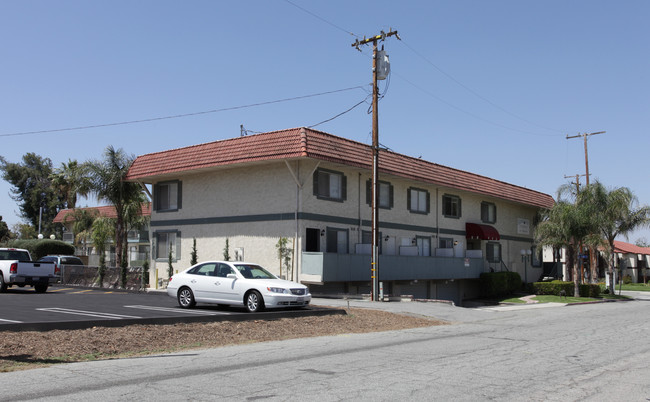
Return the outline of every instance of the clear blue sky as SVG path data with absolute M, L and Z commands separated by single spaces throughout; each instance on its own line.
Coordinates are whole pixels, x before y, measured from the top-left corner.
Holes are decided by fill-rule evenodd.
M 589 139 L 589 165 L 592 176 L 608 186 L 629 186 L 644 204 L 650 204 L 646 156 L 650 143 L 650 51 L 650 1 L 563 0 L 540 1 L 308 1 L 304 0 L 180 1 L 5 1 L 0 2 L 1 89 L 0 94 L 0 155 L 15 163 L 28 151 L 50 158 L 56 167 L 69 159 L 100 159 L 108 144 L 137 155 L 239 136 L 241 123 L 246 129 L 261 132 L 317 124 L 344 111 L 368 97 L 371 79 L 371 47 L 364 47 L 362 54 L 350 46 L 356 37 L 371 36 L 389 28 L 397 29 L 403 41 L 391 37 L 383 43 L 391 59 L 392 76 L 379 106 L 381 144 L 395 151 L 555 195 L 559 186 L 570 181 L 563 176 L 585 173 L 583 140 L 565 136 L 607 130 Z M 314 128 L 369 144 L 371 140 L 370 104 L 364 104 L 334 120 Z M 346 89 L 354 89 L 296 100 L 171 119 L 68 131 L 13 136 L 8 134 L 125 122 L 230 108 Z M 10 226 L 18 222 L 18 208 L 8 195 L 10 187 L 4 180 L 0 184 L 0 213 Z M 630 241 L 649 234 L 633 234 Z

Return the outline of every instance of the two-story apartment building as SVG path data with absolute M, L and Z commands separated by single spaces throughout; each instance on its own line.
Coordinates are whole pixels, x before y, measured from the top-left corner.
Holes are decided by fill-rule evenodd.
M 152 271 L 158 270 L 158 277 L 166 277 L 168 254 L 171 246 L 176 272 L 189 267 L 192 244 L 195 238 L 199 260 L 222 259 L 227 239 L 229 253 L 233 258 L 260 263 L 279 275 L 281 267 L 276 248 L 279 238 L 287 238 L 293 253 L 289 273 L 283 267 L 282 275 L 310 285 L 312 292 L 361 294 L 370 292 L 370 186 L 372 155 L 368 145 L 307 128 L 297 128 L 213 142 L 138 156 L 129 171 L 126 180 L 152 186 Z M 519 272 L 522 278 L 537 280 L 541 272 L 541 263 L 533 243 L 532 221 L 540 208 L 549 208 L 554 204 L 551 196 L 529 189 L 382 149 L 379 158 L 379 224 L 380 238 L 379 279 L 386 294 L 453 300 L 458 303 L 477 294 L 477 279 L 483 271 L 506 269 Z M 521 249 L 532 250 L 532 262 L 522 262 Z

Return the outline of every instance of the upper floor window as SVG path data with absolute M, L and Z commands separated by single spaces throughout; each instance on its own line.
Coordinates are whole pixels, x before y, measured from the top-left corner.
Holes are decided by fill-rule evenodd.
M 495 204 L 487 202 L 482 202 L 481 205 L 481 220 L 486 223 L 495 223 L 496 221 L 496 208 Z
M 174 181 L 172 182 L 164 182 L 155 184 L 153 189 L 154 193 L 154 202 L 153 209 L 156 211 L 174 211 L 181 208 L 181 181 Z
M 407 202 L 408 208 L 410 212 L 426 214 L 430 212 L 430 196 L 428 191 L 420 189 L 414 188 L 409 188 L 407 192 Z
M 448 195 L 443 195 L 442 200 L 442 214 L 447 217 L 457 218 L 461 217 L 461 200 L 458 196 Z
M 314 183 L 313 193 L 317 198 L 342 202 L 346 199 L 347 185 L 346 177 L 343 173 L 322 169 L 317 169 L 314 173 L 313 179 Z
M 389 209 L 393 207 L 393 187 L 390 183 L 382 181 L 378 181 L 377 186 L 378 191 L 379 195 L 378 200 L 378 205 L 376 205 L 380 208 Z M 372 183 L 370 179 L 366 183 L 366 203 L 371 205 L 372 199 Z

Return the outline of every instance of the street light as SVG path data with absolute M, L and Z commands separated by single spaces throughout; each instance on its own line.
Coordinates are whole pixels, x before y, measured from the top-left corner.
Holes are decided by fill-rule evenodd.
M 527 284 L 527 264 L 529 260 L 532 253 L 533 252 L 529 249 L 521 249 L 520 251 L 522 258 L 522 262 L 524 262 L 525 272 L 525 282 L 523 283 Z

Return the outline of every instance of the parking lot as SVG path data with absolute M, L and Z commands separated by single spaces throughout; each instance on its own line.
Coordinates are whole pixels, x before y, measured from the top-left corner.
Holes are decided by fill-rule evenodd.
M 46 293 L 38 294 L 30 287 L 21 288 L 13 287 L 0 295 L 0 331 L 13 330 L 39 330 L 87 328 L 95 326 L 121 326 L 133 324 L 168 324 L 184 322 L 204 322 L 230 320 L 272 319 L 311 315 L 336 314 L 341 311 L 324 308 L 310 307 L 302 309 L 293 309 L 266 311 L 254 314 L 248 313 L 243 309 L 200 304 L 191 310 L 178 307 L 176 300 L 168 296 L 165 292 L 137 293 L 109 289 L 83 288 L 60 286 L 52 286 Z

